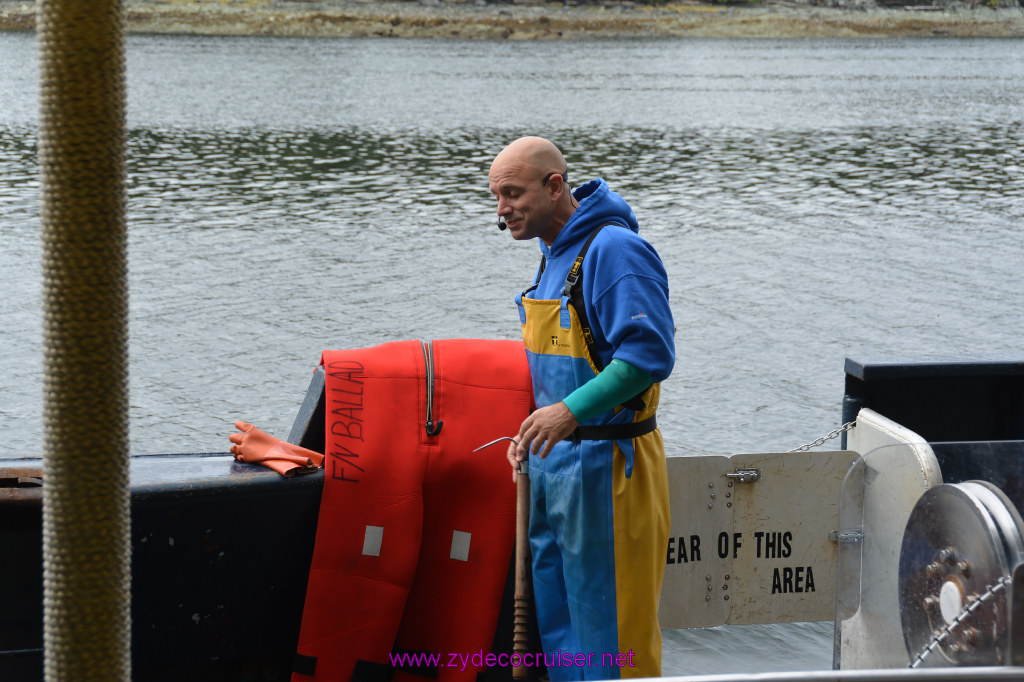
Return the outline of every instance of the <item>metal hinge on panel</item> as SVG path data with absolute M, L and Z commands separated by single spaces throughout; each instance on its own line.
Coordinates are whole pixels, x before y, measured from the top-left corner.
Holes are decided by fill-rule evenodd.
M 842 531 L 834 530 L 830 531 L 829 535 L 830 541 L 838 543 L 858 543 L 862 541 L 864 537 L 863 531 L 858 529 L 851 529 Z
M 754 468 L 737 468 L 731 473 L 726 473 L 725 477 L 734 480 L 739 483 L 744 483 L 755 482 L 759 480 L 761 476 L 761 470 Z

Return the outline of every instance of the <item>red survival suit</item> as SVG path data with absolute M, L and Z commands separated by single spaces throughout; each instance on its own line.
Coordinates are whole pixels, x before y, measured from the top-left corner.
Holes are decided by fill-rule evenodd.
M 447 667 L 451 654 L 490 652 L 514 542 L 515 492 L 503 446 L 472 452 L 492 439 L 516 434 L 531 407 L 533 389 L 521 341 L 443 340 L 426 343 L 406 340 L 363 349 L 324 352 L 326 410 L 325 481 L 293 681 L 356 682 L 423 680 L 423 675 L 445 681 L 473 682 L 479 667 Z M 395 668 L 393 653 L 422 652 L 439 655 L 437 669 Z

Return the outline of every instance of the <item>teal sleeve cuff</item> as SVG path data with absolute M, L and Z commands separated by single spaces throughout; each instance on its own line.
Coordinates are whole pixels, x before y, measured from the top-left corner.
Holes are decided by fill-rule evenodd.
M 595 377 L 575 390 L 563 400 L 578 422 L 582 423 L 597 415 L 610 410 L 642 392 L 653 383 L 652 375 L 622 360 L 613 359 L 609 365 Z

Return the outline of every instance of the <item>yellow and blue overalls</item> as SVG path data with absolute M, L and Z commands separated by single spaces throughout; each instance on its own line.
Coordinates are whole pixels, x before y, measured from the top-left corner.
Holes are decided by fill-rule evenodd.
M 558 443 L 544 460 L 531 454 L 528 468 L 531 482 L 530 536 L 535 604 L 548 673 L 552 681 L 659 676 L 661 669 L 661 636 L 657 616 L 669 527 L 669 505 L 666 464 L 662 437 L 654 422 L 661 384 L 654 383 L 627 407 L 621 406 L 580 426 L 571 438 Z M 600 227 L 592 233 L 578 256 L 559 299 L 536 300 L 528 297 L 537 285 L 517 297 L 537 408 L 557 403 L 598 374 L 601 365 L 588 346 L 589 327 L 584 305 L 573 305 L 573 277 L 579 275 L 587 248 Z

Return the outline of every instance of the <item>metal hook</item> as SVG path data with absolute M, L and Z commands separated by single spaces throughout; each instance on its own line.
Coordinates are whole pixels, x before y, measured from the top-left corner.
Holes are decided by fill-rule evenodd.
M 501 437 L 492 441 L 480 446 L 472 451 L 475 452 L 499 443 L 506 440 L 511 442 L 518 447 L 517 441 L 511 437 Z

